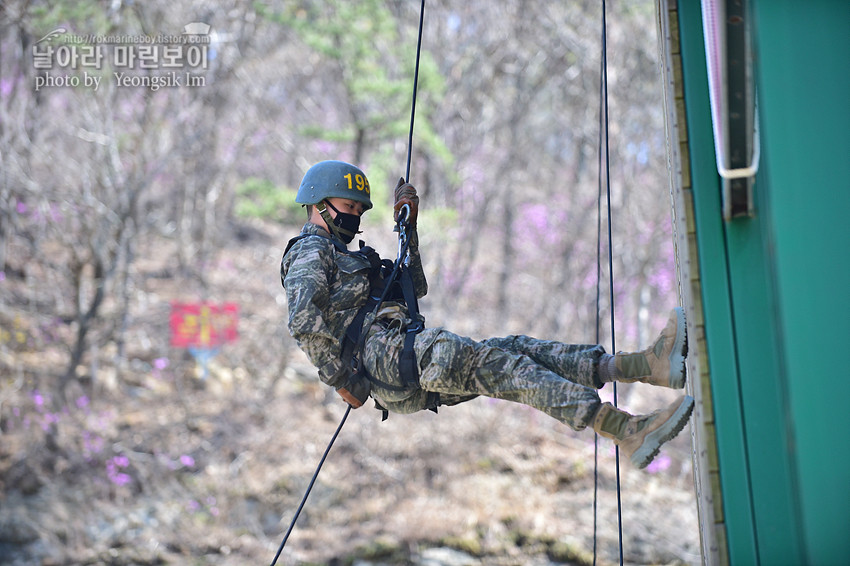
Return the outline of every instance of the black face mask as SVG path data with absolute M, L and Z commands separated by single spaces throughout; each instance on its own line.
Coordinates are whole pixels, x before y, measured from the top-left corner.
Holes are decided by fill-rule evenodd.
M 336 212 L 336 217 L 332 219 L 332 223 L 336 230 L 332 229 L 338 238 L 347 244 L 353 240 L 359 229 L 361 217 L 355 214 L 344 213 L 340 211 L 327 200 L 323 201 L 332 209 Z

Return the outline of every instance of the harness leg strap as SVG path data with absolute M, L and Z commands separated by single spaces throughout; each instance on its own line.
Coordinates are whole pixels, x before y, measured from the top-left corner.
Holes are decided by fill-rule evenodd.
M 419 330 L 409 328 L 405 336 L 404 345 L 399 357 L 399 371 L 402 382 L 406 385 L 418 385 L 419 381 L 418 371 L 414 348 L 415 337 Z

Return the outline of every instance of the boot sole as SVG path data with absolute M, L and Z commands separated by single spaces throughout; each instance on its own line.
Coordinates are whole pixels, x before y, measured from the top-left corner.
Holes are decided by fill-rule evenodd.
M 694 397 L 685 396 L 676 411 L 657 429 L 648 434 L 639 448 L 632 454 L 630 459 L 633 465 L 640 469 L 645 468 L 655 457 L 663 444 L 677 436 L 686 425 L 694 408 Z
M 675 310 L 677 318 L 677 334 L 669 358 L 670 366 L 669 387 L 675 389 L 680 389 L 684 388 L 686 380 L 686 358 L 688 351 L 687 323 L 684 311 L 681 307 L 676 307 Z

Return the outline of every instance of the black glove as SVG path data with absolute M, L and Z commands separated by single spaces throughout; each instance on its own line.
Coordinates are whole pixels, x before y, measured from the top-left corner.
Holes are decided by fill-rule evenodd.
M 394 219 L 398 222 L 399 213 L 400 209 L 406 204 L 411 208 L 407 219 L 407 223 L 411 229 L 416 229 L 416 221 L 418 214 L 419 197 L 414 186 L 404 181 L 404 178 L 400 178 L 394 192 L 394 211 L 395 209 Z
M 352 374 L 344 385 L 336 389 L 337 393 L 353 408 L 358 408 L 362 406 L 369 397 L 371 390 L 371 382 L 360 374 Z
M 338 394 L 355 409 L 360 407 L 369 397 L 371 390 L 371 384 L 365 377 L 360 374 L 355 373 L 354 369 L 349 365 L 344 363 L 339 359 L 335 359 L 319 369 L 319 377 L 325 383 L 335 388 Z

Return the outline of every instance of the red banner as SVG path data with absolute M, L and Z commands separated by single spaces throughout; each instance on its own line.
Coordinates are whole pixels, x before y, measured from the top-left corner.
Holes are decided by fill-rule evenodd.
M 237 339 L 238 306 L 234 303 L 226 303 L 218 305 L 209 303 L 184 303 L 172 302 L 171 307 L 170 321 L 171 335 L 171 345 L 175 347 L 187 348 L 191 347 L 214 348 L 227 342 L 231 342 Z

